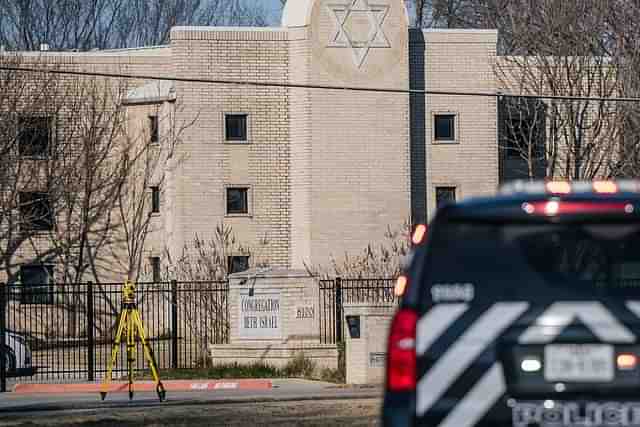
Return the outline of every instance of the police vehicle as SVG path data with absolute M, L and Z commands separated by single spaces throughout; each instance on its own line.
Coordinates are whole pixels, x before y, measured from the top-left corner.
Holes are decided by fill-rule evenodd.
M 4 357 L 7 377 L 14 377 L 31 376 L 35 374 L 35 370 L 32 364 L 32 356 L 30 348 L 24 336 L 15 332 L 7 331 L 5 335 L 5 345 L 3 348 L 0 344 L 0 357 Z
M 448 205 L 440 209 L 429 227 L 418 225 L 413 236 L 414 250 L 405 273 L 398 278 L 395 292 L 404 296 L 392 323 L 388 344 L 386 386 L 382 420 L 385 426 L 473 427 L 619 427 L 640 426 L 640 183 L 631 181 L 557 182 L 517 182 L 503 188 L 498 196 Z

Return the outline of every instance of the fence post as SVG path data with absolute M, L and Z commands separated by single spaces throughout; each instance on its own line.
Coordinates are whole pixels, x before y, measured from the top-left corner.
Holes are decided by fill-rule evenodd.
M 337 277 L 335 280 L 335 309 L 336 331 L 336 343 L 341 343 L 343 339 L 342 314 L 342 285 L 341 278 Z
M 87 293 L 86 291 L 87 305 L 86 331 L 87 339 L 87 357 L 88 379 L 89 383 L 95 381 L 95 357 L 94 316 L 93 286 L 93 284 L 90 280 L 87 284 Z
M 175 279 L 171 281 L 171 334 L 172 356 L 172 369 L 177 370 L 179 365 L 178 352 L 178 290 L 177 282 Z
M 0 286 L 0 392 L 6 392 L 6 372 L 7 368 L 6 363 L 7 356 L 6 355 L 6 309 L 8 289 L 7 284 L 2 283 Z

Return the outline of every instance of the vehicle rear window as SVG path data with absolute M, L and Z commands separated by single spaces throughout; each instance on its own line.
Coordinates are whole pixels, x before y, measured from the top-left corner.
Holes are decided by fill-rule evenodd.
M 437 284 L 446 289 L 474 287 L 473 299 L 553 299 L 600 295 L 640 296 L 640 223 L 610 224 L 497 224 L 475 223 L 448 223 L 433 227 L 428 249 L 425 290 Z

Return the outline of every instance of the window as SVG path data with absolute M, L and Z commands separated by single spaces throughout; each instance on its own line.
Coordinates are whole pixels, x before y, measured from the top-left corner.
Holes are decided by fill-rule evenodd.
M 436 207 L 439 208 L 445 204 L 450 203 L 454 203 L 456 200 L 456 187 L 436 187 Z
M 151 188 L 151 212 L 154 213 L 159 213 L 160 211 L 160 191 L 159 187 L 155 186 L 154 186 L 152 187 Z
M 20 156 L 31 157 L 45 157 L 49 154 L 51 131 L 51 123 L 52 121 L 50 117 L 20 117 L 18 125 L 18 147 Z
M 54 222 L 53 213 L 48 195 L 47 193 L 39 192 L 21 192 L 19 195 L 19 207 L 21 218 L 21 222 L 22 230 L 27 231 L 43 231 L 52 230 Z
M 249 256 L 228 256 L 228 274 L 231 274 L 245 271 L 249 269 Z
M 151 257 L 150 260 L 151 267 L 152 273 L 152 281 L 156 283 L 160 282 L 161 280 L 161 269 L 160 258 L 158 257 Z
M 238 188 L 228 187 L 226 193 L 226 208 L 227 214 L 248 214 L 248 188 Z
M 20 267 L 21 299 L 21 304 L 53 304 L 53 290 L 52 285 L 53 267 L 46 265 L 26 265 Z
M 159 143 L 159 127 L 158 116 L 156 115 L 149 115 L 148 118 L 149 127 L 150 141 L 152 143 Z
M 247 114 L 226 114 L 225 117 L 225 141 L 247 141 Z
M 504 149 L 506 156 L 510 158 L 528 157 L 530 150 L 533 158 L 542 159 L 545 155 L 545 127 L 546 107 L 544 103 L 538 100 L 516 98 L 503 101 L 499 106 L 502 123 L 501 134 L 501 145 Z
M 434 117 L 434 141 L 455 141 L 456 136 L 455 133 L 455 114 L 435 114 Z

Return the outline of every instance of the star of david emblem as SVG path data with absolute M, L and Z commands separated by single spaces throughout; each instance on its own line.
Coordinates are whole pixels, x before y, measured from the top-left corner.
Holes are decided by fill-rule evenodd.
M 387 48 L 392 47 L 382 28 L 389 10 L 389 5 L 370 5 L 368 0 L 349 0 L 348 4 L 334 5 L 327 6 L 336 20 L 337 30 L 329 43 L 328 47 L 349 48 L 353 55 L 355 65 L 360 69 L 371 49 L 376 48 Z

